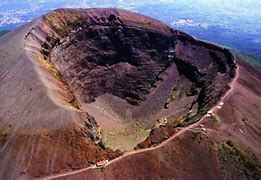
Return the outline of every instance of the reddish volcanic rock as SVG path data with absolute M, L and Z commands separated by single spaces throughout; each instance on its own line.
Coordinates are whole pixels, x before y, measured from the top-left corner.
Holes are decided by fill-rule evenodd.
M 195 39 L 187 34 L 171 28 L 161 22 L 143 15 L 119 9 L 60 9 L 51 12 L 12 32 L 0 39 L 0 56 L 6 56 L 1 62 L 0 79 L 1 98 L 0 113 L 0 179 L 34 178 L 43 177 L 69 179 L 218 179 L 257 179 L 260 175 L 260 129 L 259 122 L 261 102 L 260 72 L 239 60 L 227 49 Z M 110 160 L 106 166 L 99 169 L 93 169 L 96 161 Z M 123 154 L 122 150 L 134 150 Z

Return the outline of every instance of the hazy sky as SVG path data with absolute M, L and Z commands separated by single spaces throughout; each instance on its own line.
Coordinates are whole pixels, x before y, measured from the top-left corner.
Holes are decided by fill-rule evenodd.
M 228 28 L 236 30 L 243 31 L 250 33 L 255 33 L 261 30 L 261 0 L 60 0 L 53 1 L 55 0 L 0 0 L 0 29 L 8 28 L 12 28 L 27 22 L 53 9 L 64 7 L 70 8 L 71 7 L 80 7 L 84 8 L 93 7 L 118 7 L 140 12 L 160 19 L 175 26 L 181 26 L 185 25 L 192 26 L 197 26 L 199 25 L 203 27 L 213 25 L 221 25 Z M 155 7 L 155 4 L 165 6 L 160 9 Z M 148 10 L 151 8 L 155 8 L 152 10 Z

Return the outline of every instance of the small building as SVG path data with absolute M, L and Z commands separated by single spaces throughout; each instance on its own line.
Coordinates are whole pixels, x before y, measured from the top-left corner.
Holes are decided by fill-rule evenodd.
M 101 167 L 107 165 L 109 161 L 107 160 L 104 160 L 96 162 L 96 166 L 99 167 Z

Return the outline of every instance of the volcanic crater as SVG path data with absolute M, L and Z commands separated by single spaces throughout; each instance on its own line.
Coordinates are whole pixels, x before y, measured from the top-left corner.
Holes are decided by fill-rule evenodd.
M 44 17 L 44 23 L 50 31 L 44 41 L 40 41 L 42 55 L 45 61 L 52 64 L 59 74 L 67 88 L 72 94 L 79 107 L 93 116 L 100 126 L 109 147 L 118 148 L 125 150 L 131 149 L 148 136 L 148 132 L 158 123 L 163 121 L 174 126 L 185 126 L 195 122 L 215 104 L 228 88 L 228 84 L 234 76 L 235 68 L 233 56 L 227 49 L 217 47 L 205 42 L 199 41 L 188 35 L 172 29 L 160 22 L 151 18 L 122 10 L 111 9 L 107 11 L 92 9 L 90 10 L 58 10 L 49 14 Z M 45 34 L 46 30 L 38 26 L 36 27 L 40 34 Z M 114 128 L 106 127 L 112 122 L 114 123 Z M 122 142 L 129 142 L 126 148 Z
M 30 114 L 29 127 L 26 123 L 21 128 L 27 127 L 20 136 L 24 139 L 33 131 L 35 141 L 40 143 L 40 136 L 44 135 L 45 149 L 50 155 L 52 151 L 47 147 L 53 147 L 56 142 L 54 138 L 59 136 L 62 149 L 58 149 L 63 156 L 55 156 L 52 161 L 48 162 L 45 171 L 41 166 L 46 159 L 36 160 L 36 157 L 26 157 L 25 162 L 34 170 L 30 173 L 34 177 L 40 177 L 65 171 L 69 169 L 81 169 L 102 159 L 113 159 L 126 151 L 150 148 L 159 145 L 180 131 L 180 129 L 188 127 L 202 119 L 221 99 L 229 91 L 231 82 L 235 79 L 237 69 L 236 58 L 229 50 L 197 39 L 185 33 L 169 27 L 161 22 L 143 15 L 123 10 L 106 8 L 108 9 L 59 9 L 51 12 L 31 22 L 20 34 L 25 34 L 23 42 L 26 56 L 30 59 L 36 74 L 30 75 L 32 82 L 36 82 L 34 75 L 42 82 L 42 93 L 36 97 L 44 97 L 47 93 L 49 106 L 38 103 L 39 109 L 50 111 L 45 108 L 54 107 L 53 116 L 41 116 L 42 120 L 33 119 Z M 20 130 L 15 123 L 11 123 L 9 128 L 15 127 Z M 64 119 L 59 122 L 55 120 L 63 115 Z M 20 145 L 16 145 L 14 140 L 15 149 L 21 149 Z M 14 170 L 7 175 L 13 178 Z M 8 138 L 1 138 L 4 145 Z M 59 165 L 48 168 L 50 163 Z M 69 146 L 68 152 L 63 149 Z M 69 160 L 62 158 L 68 155 Z M 29 89 L 34 92 L 34 87 Z
M 181 32 L 172 29 L 160 22 L 145 16 L 121 10 L 112 9 L 105 11 L 94 9 L 90 10 L 58 10 L 45 16 L 44 20 L 51 33 L 47 33 L 46 40 L 40 41 L 42 49 L 41 53 L 45 61 L 54 65 L 60 75 L 82 110 L 90 113 L 100 125 L 109 147 L 124 149 L 132 148 L 148 135 L 148 131 L 158 122 L 165 121 L 169 124 L 184 126 L 196 121 L 214 105 L 228 88 L 228 84 L 234 75 L 235 67 L 233 56 L 228 50 L 197 40 Z M 112 129 L 106 126 L 112 122 L 116 125 Z M 37 27 L 40 33 L 46 33 L 43 28 Z M 124 144 L 122 147 L 122 142 L 127 142 L 131 145 Z

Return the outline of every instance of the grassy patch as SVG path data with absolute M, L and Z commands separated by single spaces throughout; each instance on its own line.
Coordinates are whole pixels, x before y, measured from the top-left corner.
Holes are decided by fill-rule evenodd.
M 247 178 L 252 179 L 257 179 L 260 177 L 261 173 L 261 168 L 257 158 L 255 156 L 254 160 L 252 160 L 248 157 L 241 151 L 237 148 L 235 144 L 230 140 L 227 141 L 222 143 L 222 149 L 230 155 L 237 163 L 237 165 L 240 170 Z
M 216 115 L 212 115 L 213 121 L 216 122 L 220 122 L 222 120 Z

